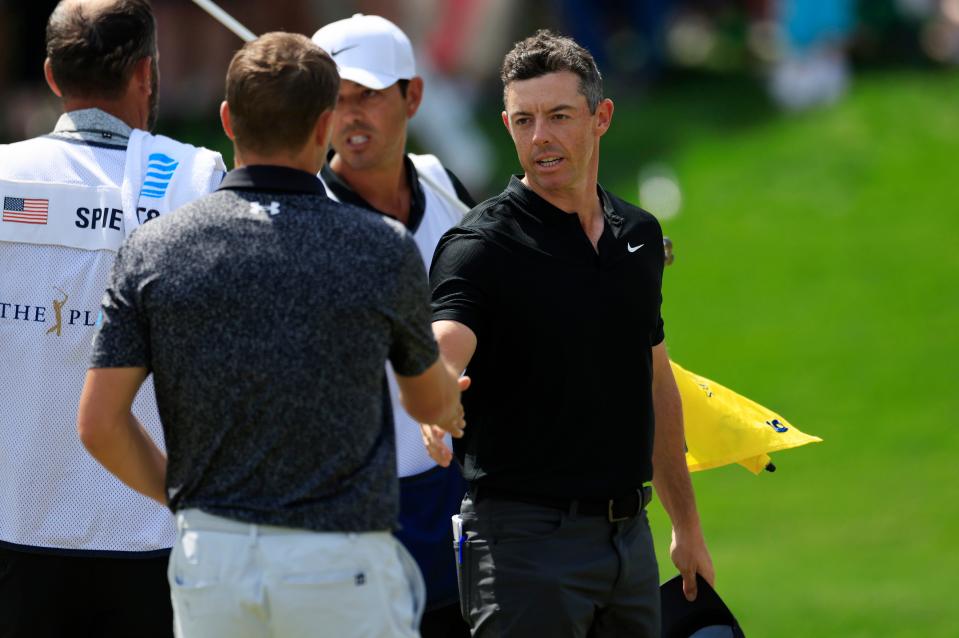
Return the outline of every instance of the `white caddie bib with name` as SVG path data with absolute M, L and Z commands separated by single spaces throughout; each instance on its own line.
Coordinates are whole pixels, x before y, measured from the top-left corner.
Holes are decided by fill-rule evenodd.
M 0 147 L 0 414 L 0 545 L 68 552 L 161 552 L 172 545 L 176 533 L 169 509 L 133 491 L 108 472 L 85 450 L 76 433 L 77 410 L 99 317 L 99 308 L 116 255 L 125 239 L 136 227 L 212 191 L 222 177 L 222 159 L 210 151 L 143 134 L 140 146 L 148 162 L 155 141 L 179 165 L 163 174 L 168 183 L 163 198 L 138 198 L 148 187 L 133 188 L 132 205 L 123 204 L 123 185 L 154 179 L 141 171 L 127 176 L 128 151 L 124 144 L 92 143 L 50 135 Z M 133 402 L 133 412 L 161 448 L 164 438 L 150 376 Z

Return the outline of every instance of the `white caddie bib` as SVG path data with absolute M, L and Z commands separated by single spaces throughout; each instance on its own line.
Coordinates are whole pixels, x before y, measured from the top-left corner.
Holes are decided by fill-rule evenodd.
M 108 284 L 111 268 L 125 238 L 144 222 L 170 212 L 214 189 L 222 177 L 222 161 L 217 153 L 134 131 L 144 163 L 127 173 L 129 153 L 123 145 L 94 143 L 48 135 L 0 147 L 0 378 L 0 545 L 73 552 L 161 553 L 174 542 L 175 530 L 169 509 L 131 490 L 102 467 L 84 448 L 76 432 L 76 416 L 103 294 Z M 163 435 L 150 376 L 134 399 L 133 411 L 151 437 L 162 449 Z M 149 163 L 155 152 L 175 159 L 158 170 Z M 124 203 L 123 186 L 129 186 L 132 204 Z M 160 193 L 159 181 L 164 181 L 163 197 L 151 197 Z

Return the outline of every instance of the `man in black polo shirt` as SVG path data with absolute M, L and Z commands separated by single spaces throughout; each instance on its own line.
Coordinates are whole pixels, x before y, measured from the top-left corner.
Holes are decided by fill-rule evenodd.
M 694 597 L 696 572 L 712 582 L 714 573 L 701 529 L 683 450 L 682 407 L 666 354 L 660 308 L 663 261 L 661 228 L 654 217 L 606 192 L 597 185 L 599 142 L 610 126 L 614 104 L 602 96 L 601 77 L 590 54 L 570 39 L 543 31 L 515 45 L 503 61 L 504 120 L 526 175 L 512 179 L 505 192 L 475 208 L 440 241 L 431 270 L 435 330 L 445 357 L 468 370 L 473 386 L 463 397 L 470 428 L 454 445 L 472 487 L 462 504 L 461 601 L 475 636 L 659 636 L 658 572 L 645 510 L 652 480 L 674 525 L 672 558 L 682 574 L 687 597 Z M 430 445 L 436 459 L 448 453 L 434 436 Z

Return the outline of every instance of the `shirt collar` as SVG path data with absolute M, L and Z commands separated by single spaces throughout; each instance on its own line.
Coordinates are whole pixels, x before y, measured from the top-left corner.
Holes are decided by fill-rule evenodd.
M 313 174 L 297 169 L 282 166 L 268 165 L 253 165 L 235 169 L 227 174 L 217 190 L 248 190 L 268 192 L 274 192 L 297 193 L 326 196 L 326 192 L 320 180 Z
M 361 207 L 388 217 L 393 217 L 375 208 L 357 193 L 338 175 L 332 169 L 329 163 L 336 152 L 331 150 L 327 157 L 327 162 L 321 170 L 321 177 L 339 201 Z M 418 174 L 412 161 L 409 156 L 404 155 L 404 164 L 407 183 L 411 193 L 410 212 L 407 225 L 409 231 L 415 233 L 424 217 L 426 201 L 424 192 L 420 185 Z
M 67 112 L 61 115 L 56 124 L 53 133 L 58 134 L 68 134 L 75 133 L 86 139 L 91 139 L 101 141 L 105 139 L 120 138 L 124 140 L 128 139 L 133 129 L 120 119 L 98 108 L 89 108 Z
M 563 222 L 576 215 L 561 210 L 540 196 L 522 182 L 520 175 L 513 175 L 507 187 L 507 192 L 509 196 L 520 204 L 524 210 L 545 222 Z M 623 218 L 617 214 L 612 200 L 603 188 L 597 183 L 597 192 L 602 204 L 605 218 L 613 225 L 617 226 L 623 222 Z

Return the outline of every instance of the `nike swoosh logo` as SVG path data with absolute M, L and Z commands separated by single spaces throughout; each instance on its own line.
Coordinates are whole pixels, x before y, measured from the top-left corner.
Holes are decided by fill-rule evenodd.
M 359 46 L 358 44 L 354 44 L 354 45 L 347 46 L 342 48 L 338 50 L 332 50 L 330 53 L 330 57 L 334 57 L 343 52 Z
M 637 251 L 645 245 L 646 244 L 641 244 L 637 246 L 631 246 L 628 242 L 627 245 L 627 249 L 629 253 L 633 253 Z

